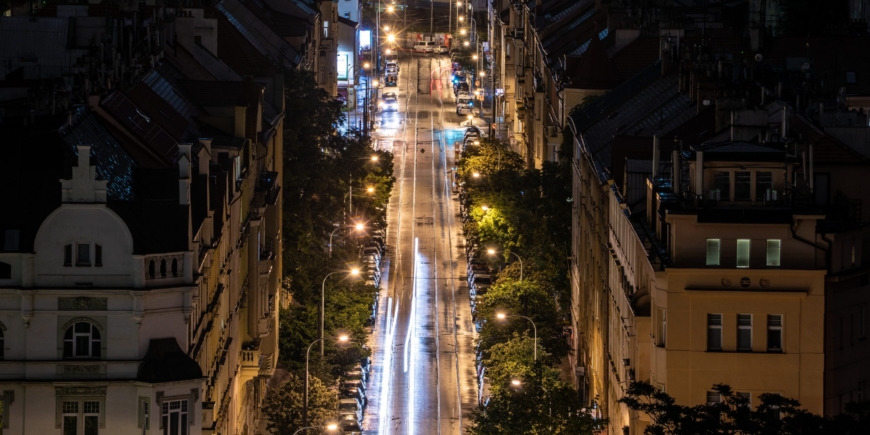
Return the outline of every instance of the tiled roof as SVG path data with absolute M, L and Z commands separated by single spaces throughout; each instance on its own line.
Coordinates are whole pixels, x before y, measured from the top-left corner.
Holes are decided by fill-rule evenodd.
M 105 97 L 99 104 L 132 134 L 140 140 L 148 145 L 159 155 L 169 162 L 175 163 L 178 157 L 177 140 L 129 99 L 126 95 L 118 91 L 114 91 Z
M 124 149 L 120 142 L 102 126 L 100 122 L 87 107 L 83 106 L 72 110 L 72 123 L 61 128 L 59 132 L 65 143 L 70 146 L 70 150 L 74 155 L 78 155 L 77 145 L 91 145 L 91 156 L 96 158 L 97 162 L 96 169 L 97 179 L 108 181 L 106 188 L 107 198 L 117 200 L 127 200 L 132 199 L 132 170 L 136 165 L 133 159 Z
M 189 121 L 193 120 L 196 116 L 200 116 L 204 113 L 198 107 L 186 98 L 181 95 L 181 91 L 177 89 L 170 81 L 161 74 L 155 71 L 153 71 L 144 77 L 141 83 L 149 87 L 175 110 L 180 115 Z
M 298 52 L 268 26 L 242 3 L 237 0 L 224 0 L 214 7 L 223 14 L 226 18 L 258 51 L 286 68 L 293 68 L 300 63 L 301 58 Z
M 607 56 L 605 52 L 601 41 L 594 38 L 588 50 L 583 56 L 579 57 L 574 56 L 566 58 L 566 73 L 570 81 L 569 88 L 582 89 L 611 89 L 617 86 L 622 81 L 620 75 Z
M 65 18 L 0 17 L 0 66 L 0 80 L 5 79 L 7 75 L 21 68 L 25 79 L 60 77 L 77 64 L 81 56 L 87 53 L 86 49 L 67 48 L 69 20 Z
M 571 119 L 578 133 L 586 131 L 589 128 L 602 117 L 608 115 L 623 103 L 634 96 L 638 92 L 660 77 L 661 73 L 661 68 L 658 61 L 655 65 L 649 67 L 641 73 L 623 83 L 623 84 L 588 104 L 583 110 L 571 116 Z
M 567 37 L 572 31 L 594 15 L 596 13 L 594 6 L 585 10 L 582 9 L 572 10 L 572 14 L 555 22 L 550 26 L 541 32 L 541 38 L 542 44 L 546 47 L 551 45 L 562 39 Z M 564 41 L 568 43 L 573 41 Z
M 224 16 L 220 14 L 218 18 L 218 57 L 239 74 L 246 75 L 269 74 L 276 72 L 269 60 L 267 55 L 259 50 Z
M 624 47 L 612 57 L 612 61 L 617 69 L 624 78 L 628 78 L 632 77 L 651 65 L 659 59 L 659 50 L 660 38 L 656 37 L 649 37 L 641 36 Z
M 137 83 L 127 94 L 128 98 L 153 121 L 157 123 L 161 128 L 178 141 L 183 142 L 191 142 L 199 136 L 193 123 L 194 117 L 203 113 L 188 101 L 183 99 L 165 80 L 154 78 L 160 75 L 153 71 L 150 75 L 151 83 L 144 81 Z M 183 110 L 184 114 L 179 113 L 177 109 Z M 155 88 L 148 86 L 153 84 Z

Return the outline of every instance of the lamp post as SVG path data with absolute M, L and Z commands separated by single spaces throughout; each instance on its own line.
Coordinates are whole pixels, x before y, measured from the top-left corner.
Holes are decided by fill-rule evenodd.
M 323 340 L 324 336 L 325 293 L 325 284 L 328 278 L 332 275 L 338 273 L 345 272 L 343 271 L 335 271 L 326 275 L 323 280 L 322 285 L 321 299 L 320 316 L 320 320 L 319 341 Z M 359 274 L 359 269 L 351 269 L 350 275 L 355 276 Z M 320 349 L 320 354 L 322 358 L 324 354 L 324 347 L 322 342 L 321 342 Z
M 345 227 L 339 226 L 332 231 L 329 239 L 328 258 L 331 258 L 333 242 L 332 243 L 334 234 Z M 353 228 L 357 231 L 361 231 L 364 229 L 364 225 L 360 223 L 357 223 Z
M 516 256 L 519 261 L 520 265 L 520 281 L 523 281 L 523 263 L 521 257 L 517 254 L 511 251 L 507 252 L 512 255 Z M 493 249 L 488 249 L 487 252 L 490 255 L 495 255 L 498 253 Z
M 337 430 L 338 426 L 337 424 L 329 424 L 325 426 L 315 426 L 303 427 L 295 431 L 293 435 L 297 435 L 303 431 L 310 429 L 325 429 L 328 431 L 332 432 Z
M 308 426 L 308 412 L 309 368 L 309 363 L 310 351 L 315 343 L 320 342 L 321 344 L 321 353 L 324 337 L 322 337 L 313 341 L 308 347 L 306 353 L 304 388 L 303 407 L 303 426 Z M 331 337 L 338 339 L 339 342 L 345 342 L 349 341 L 349 337 L 346 335 L 342 335 L 337 337 Z
M 534 341 L 534 360 L 537 361 L 537 341 L 536 326 L 534 322 L 528 317 L 520 315 L 508 315 L 505 313 L 497 313 L 496 316 L 499 320 L 503 320 L 509 317 L 518 317 L 523 318 L 527 320 L 531 323 L 533 327 Z

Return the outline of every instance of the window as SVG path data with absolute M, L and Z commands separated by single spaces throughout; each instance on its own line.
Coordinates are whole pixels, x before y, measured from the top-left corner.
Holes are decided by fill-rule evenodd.
M 150 399 L 147 397 L 139 397 L 138 424 L 138 428 L 143 428 L 147 431 L 150 430 Z
M 86 400 L 82 401 L 63 401 L 62 406 L 62 435 L 98 435 L 100 414 L 100 401 L 95 401 Z
M 94 264 L 99 267 L 102 266 L 102 246 L 98 244 L 95 244 L 95 255 Z
M 77 322 L 68 328 L 64 335 L 64 343 L 63 354 L 64 358 L 100 358 L 101 354 L 101 337 L 99 329 L 94 325 L 88 322 Z
M 666 343 L 667 322 L 666 313 L 666 308 L 657 308 L 657 319 L 656 342 L 656 346 L 664 347 Z
M 736 267 L 741 268 L 748 268 L 750 264 L 750 251 L 751 243 L 750 239 L 737 239 L 737 262 Z
M 722 350 L 722 314 L 707 314 L 707 351 L 718 351 Z
M 720 266 L 720 239 L 706 239 L 706 266 Z
M 737 349 L 740 351 L 752 351 L 752 315 L 748 314 L 738 314 Z
M 90 244 L 77 244 L 76 266 L 90 266 Z
M 783 352 L 782 343 L 783 339 L 782 338 L 783 331 L 782 315 L 767 315 L 767 348 L 768 352 Z
M 767 239 L 767 258 L 766 265 L 770 267 L 777 267 L 781 266 L 781 239 Z
M 751 201 L 751 172 L 745 171 L 737 171 L 735 174 L 735 201 Z
M 756 172 L 756 193 L 755 200 L 767 202 L 775 199 L 772 197 L 773 182 L 773 176 L 772 172 Z
M 11 266 L 10 264 L 4 262 L 0 262 L 0 279 L 11 279 L 12 275 Z
M 716 193 L 711 199 L 726 201 L 730 201 L 730 172 L 720 171 L 716 171 L 713 176 L 714 186 Z
M 188 435 L 188 400 L 172 400 L 162 402 L 162 429 L 164 435 Z
M 72 246 L 73 245 L 69 244 L 64 246 L 64 266 L 68 267 L 73 265 L 72 264 Z
M 328 21 L 324 21 L 323 26 L 323 38 L 329 38 L 329 23 Z
M 712 405 L 713 404 L 717 404 L 721 402 L 721 395 L 719 392 L 713 391 L 707 391 L 707 403 Z

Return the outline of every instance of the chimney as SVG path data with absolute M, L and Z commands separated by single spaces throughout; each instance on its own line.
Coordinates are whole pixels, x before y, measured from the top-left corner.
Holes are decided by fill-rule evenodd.
M 658 174 L 659 163 L 660 155 L 660 150 L 659 139 L 658 135 L 653 135 L 653 146 L 651 176 L 654 180 Z
M 703 151 L 696 151 L 695 179 L 694 193 L 698 196 L 703 195 L 703 189 L 704 171 L 703 167 L 704 161 Z
M 189 197 L 191 168 L 191 144 L 177 144 L 180 155 L 178 160 L 179 174 L 179 203 L 182 205 L 190 205 Z
M 198 140 L 202 146 L 198 154 L 198 173 L 201 175 L 208 175 L 210 172 L 209 168 L 211 161 L 211 146 L 212 138 L 202 138 Z
M 788 132 L 788 106 L 783 105 L 782 110 L 781 132 L 781 136 L 784 141 L 787 136 Z
M 247 106 L 235 106 L 234 129 L 234 137 L 243 139 L 245 138 L 246 114 Z
M 672 189 L 674 193 L 679 195 L 681 190 L 680 167 L 680 154 L 679 150 L 675 148 L 672 152 Z

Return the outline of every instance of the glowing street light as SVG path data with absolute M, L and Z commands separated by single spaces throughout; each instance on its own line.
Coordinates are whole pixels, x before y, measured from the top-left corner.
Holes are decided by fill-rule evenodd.
M 464 35 L 467 33 L 466 28 L 465 30 L 464 28 L 460 30 L 460 32 L 463 36 Z
M 372 85 L 375 87 L 377 87 L 379 83 L 378 84 L 378 80 L 372 80 Z
M 348 342 L 350 338 L 348 335 L 344 334 L 336 337 L 322 337 L 315 340 L 308 346 L 306 353 L 304 388 L 303 405 L 303 426 L 308 425 L 308 420 L 307 415 L 308 407 L 309 363 L 310 351 L 314 344 L 320 342 L 322 349 L 323 341 L 327 338 L 336 338 L 339 342 L 344 343 Z M 334 424 L 325 426 L 326 430 L 334 431 L 337 426 Z M 309 427 L 307 428 L 303 428 L 296 432 L 297 433 L 304 429 L 315 428 L 317 427 Z
M 385 51 L 387 55 L 390 55 L 391 53 L 391 49 L 389 48 L 388 47 Z
M 374 193 L 375 190 L 374 187 L 368 187 L 366 191 L 368 192 L 366 193 L 372 194 L 370 193 Z
M 363 66 L 365 69 L 369 69 L 371 65 L 369 64 L 371 63 L 365 62 L 363 65 Z
M 386 25 L 388 26 L 384 26 L 384 30 L 387 32 L 391 31 L 390 30 L 390 26 Z
M 472 175 L 473 178 L 479 178 L 481 174 L 478 172 L 473 172 Z
M 325 284 L 329 277 L 334 274 L 344 272 L 346 271 L 335 271 L 330 273 L 325 276 L 322 282 L 321 302 L 320 317 L 320 321 L 319 340 L 321 341 L 320 350 L 321 358 L 324 354 L 324 347 L 322 341 L 324 337 L 324 329 L 325 295 Z M 350 276 L 358 276 L 360 272 L 358 268 L 354 268 L 349 271 Z M 359 231 L 362 227 L 362 224 L 357 224 L 357 228 Z
M 496 313 L 496 318 L 500 320 L 504 320 L 510 317 L 516 317 L 523 318 L 527 320 L 531 323 L 533 327 L 534 337 L 534 360 L 537 361 L 537 339 L 536 328 L 535 324 L 529 317 L 518 315 L 509 315 L 503 312 Z
M 395 35 L 391 34 L 388 34 L 387 37 L 387 41 L 393 43 L 391 42 L 395 42 Z
M 377 155 L 373 155 L 371 158 L 371 161 L 376 162 L 380 159 L 379 158 Z
M 520 266 L 520 281 L 523 281 L 523 263 L 521 257 L 513 251 L 509 251 L 509 255 L 514 255 L 519 260 Z M 488 255 L 493 256 L 497 255 L 497 251 L 494 249 L 488 249 L 487 251 Z
M 489 209 L 490 208 L 486 205 L 482 205 L 481 208 L 484 211 L 488 211 Z
M 394 7 L 392 5 L 388 5 L 390 6 L 387 6 L 387 12 L 391 13 L 394 12 Z
M 464 16 L 459 16 L 459 21 L 464 21 Z
M 482 78 L 485 77 L 485 72 L 481 71 L 478 75 Z
M 478 58 L 478 55 L 474 54 L 476 55 L 472 55 L 472 59 L 475 60 L 479 59 Z
M 511 385 L 514 387 L 519 387 L 523 384 L 522 383 L 519 379 L 512 379 L 511 381 Z
M 463 44 L 464 46 L 468 47 L 470 44 L 470 42 L 468 41 L 464 41 Z M 464 30 L 463 33 L 464 35 Z

